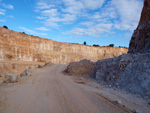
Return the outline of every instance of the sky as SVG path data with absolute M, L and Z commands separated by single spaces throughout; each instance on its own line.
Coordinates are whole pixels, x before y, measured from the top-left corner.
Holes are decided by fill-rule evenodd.
M 1 27 L 5 25 L 11 30 L 20 32 L 24 32 L 30 35 L 39 36 L 39 37 L 51 39 L 56 41 L 83 44 L 84 40 L 89 45 L 97 44 L 101 46 L 106 46 L 113 43 L 116 47 L 121 46 L 128 47 L 131 37 L 138 24 L 143 5 L 143 0 L 0 0 L 0 25 Z

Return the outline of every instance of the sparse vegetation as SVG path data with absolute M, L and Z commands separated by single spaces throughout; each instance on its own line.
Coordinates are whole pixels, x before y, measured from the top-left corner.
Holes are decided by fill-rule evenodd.
M 86 41 L 85 40 L 83 44 L 86 45 L 87 45 Z
M 110 44 L 109 47 L 114 47 L 114 44 Z
M 9 28 L 5 25 L 2 27 L 7 29 Z
M 99 47 L 101 46 L 97 44 L 93 44 L 93 46 L 98 47 Z

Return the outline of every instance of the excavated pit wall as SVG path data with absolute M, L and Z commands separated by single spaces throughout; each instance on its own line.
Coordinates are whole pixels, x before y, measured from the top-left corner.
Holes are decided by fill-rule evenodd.
M 71 62 L 79 61 L 83 59 L 87 59 L 92 61 L 96 61 L 100 59 L 110 58 L 111 57 L 118 56 L 124 53 L 127 53 L 128 49 L 124 48 L 108 47 L 93 47 L 76 44 L 66 43 L 57 42 L 49 39 L 40 38 L 35 36 L 28 35 L 24 33 L 21 33 L 10 30 L 0 27 L 0 61 L 9 61 L 7 60 L 14 61 L 28 61 L 41 62 L 45 62 L 49 61 L 53 63 L 56 63 L 67 64 Z

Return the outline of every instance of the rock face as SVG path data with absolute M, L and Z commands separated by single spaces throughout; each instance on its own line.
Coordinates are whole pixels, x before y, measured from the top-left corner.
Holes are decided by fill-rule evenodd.
M 127 53 L 128 49 L 124 48 L 108 47 L 93 47 L 76 44 L 64 43 L 57 42 L 52 40 L 48 39 L 41 38 L 25 34 L 26 33 L 21 33 L 13 31 L 0 27 L 0 61 L 26 61 L 41 62 L 45 62 L 49 61 L 53 63 L 57 63 L 66 64 L 72 62 L 79 61 L 83 59 L 87 59 L 92 61 L 96 61 L 100 59 L 109 58 L 111 57 L 118 56 L 124 53 Z
M 143 9 L 141 14 L 141 18 L 139 24 L 137 28 L 134 32 L 130 42 L 129 49 L 128 53 L 145 53 L 150 52 L 150 0 L 145 0 Z
M 136 54 L 127 54 L 119 56 L 119 57 L 102 60 L 99 60 L 96 64 L 92 71 L 90 72 L 90 76 L 96 79 L 101 81 L 101 83 L 118 87 L 127 91 L 134 94 L 138 94 L 142 96 L 142 97 L 146 97 L 146 96 L 150 97 L 150 89 L 149 91 L 150 83 L 150 53 L 146 54 L 143 54 L 140 53 Z

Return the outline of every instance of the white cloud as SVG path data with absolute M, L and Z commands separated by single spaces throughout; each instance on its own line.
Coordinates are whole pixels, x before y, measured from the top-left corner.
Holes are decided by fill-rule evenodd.
M 104 4 L 105 0 L 81 0 L 85 7 L 85 8 L 90 9 L 98 9 L 99 8 Z
M 37 8 L 39 14 L 41 15 L 36 18 L 38 19 L 42 22 L 43 22 L 45 26 L 56 27 L 54 28 L 59 28 L 59 26 L 63 26 L 65 24 L 69 24 L 73 27 L 74 26 L 76 26 L 69 31 L 67 31 L 67 34 L 72 34 L 81 36 L 85 35 L 94 36 L 99 36 L 100 34 L 107 33 L 112 33 L 115 29 L 131 31 L 135 29 L 137 25 L 139 20 L 143 2 L 142 0 L 91 0 L 64 0 L 56 2 L 53 0 L 49 0 L 51 1 L 44 1 L 37 3 L 36 10 Z
M 100 24 L 95 24 L 91 26 L 90 26 L 87 28 L 76 28 L 68 32 L 67 34 L 76 35 L 84 36 L 88 35 L 89 36 L 93 36 L 97 37 L 102 33 L 109 33 L 112 27 L 112 24 L 110 23 L 98 23 Z
M 2 6 L 8 9 L 13 9 L 14 8 L 13 5 L 9 4 L 9 5 L 2 3 Z
M 117 0 L 112 0 L 111 3 L 112 7 L 114 7 L 118 16 L 120 19 L 119 21 L 115 23 L 115 27 L 118 29 L 127 30 L 134 30 L 136 27 L 140 18 L 141 11 L 143 4 L 142 6 L 143 2 L 140 0 L 119 0 L 115 1 Z
M 6 20 L 0 19 L 0 22 L 6 22 Z
M 5 15 L 5 10 L 4 9 L 0 9 L 0 15 Z
M 15 17 L 13 15 L 9 15 L 8 17 L 13 19 Z
M 35 28 L 38 30 L 44 31 L 48 31 L 51 30 L 45 27 L 41 27 L 39 28 Z
M 55 5 L 49 5 L 45 2 L 38 2 L 37 5 L 37 7 L 35 8 L 40 9 L 48 9 L 54 6 Z
M 33 35 L 48 35 L 45 33 L 39 33 L 32 30 L 28 29 L 24 27 L 19 27 L 19 28 L 24 30 L 24 31 Z
M 38 16 L 37 19 L 43 20 L 45 25 L 53 27 L 58 27 L 63 24 L 70 24 L 74 22 L 78 19 L 77 16 L 79 16 L 79 17 L 84 15 L 87 9 L 88 10 L 93 10 L 101 7 L 105 0 L 80 0 L 82 1 L 76 0 L 62 0 L 61 4 L 64 4 L 64 7 L 59 6 L 53 2 L 43 2 L 45 1 L 39 2 L 37 3 L 36 10 L 41 13 L 41 16 Z M 52 3 L 54 4 L 49 4 Z M 55 6 L 56 5 L 58 6 Z

